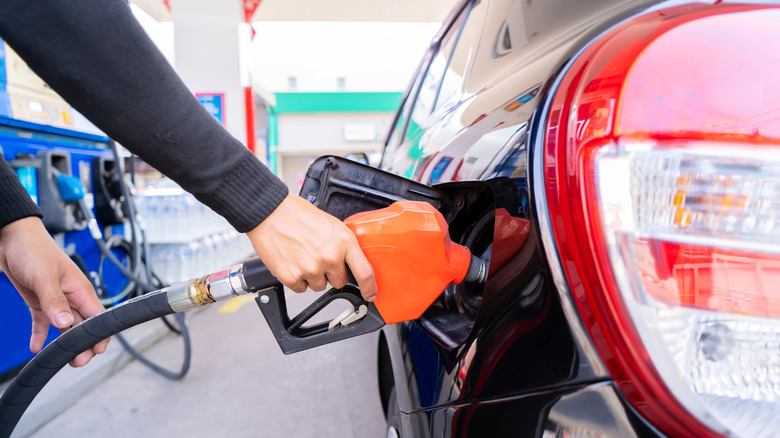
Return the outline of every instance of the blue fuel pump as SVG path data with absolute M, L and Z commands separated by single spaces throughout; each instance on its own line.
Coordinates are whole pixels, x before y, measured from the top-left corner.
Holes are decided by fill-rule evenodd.
M 110 295 L 122 290 L 129 282 L 112 263 L 100 263 L 101 253 L 87 227 L 87 218 L 77 199 L 81 199 L 94 213 L 107 235 L 126 236 L 125 216 L 119 207 L 120 199 L 108 176 L 115 165 L 109 139 L 82 117 L 35 75 L 4 42 L 0 39 L 0 151 L 32 198 L 41 208 L 44 214 L 43 223 L 58 243 L 90 277 L 101 283 L 96 286 Z M 0 340 L 0 381 L 13 376 L 17 370 L 33 357 L 29 350 L 31 319 L 29 310 L 4 273 L 0 273 L 0 329 L 4 334 Z M 52 329 L 49 334 L 49 341 L 60 333 Z M 117 250 L 117 257 L 124 262 L 127 256 Z M 78 193 L 80 185 L 85 188 L 84 193 Z
M 87 222 L 76 201 L 83 198 L 91 206 L 95 204 L 95 200 L 104 185 L 103 176 L 92 171 L 96 161 L 114 163 L 108 137 L 22 121 L 0 115 L 0 144 L 4 158 L 8 161 L 33 199 L 44 210 L 44 223 L 60 245 L 89 274 L 97 271 L 100 261 L 100 252 L 87 227 Z M 0 342 L 0 381 L 12 377 L 33 355 L 29 350 L 31 319 L 29 310 L 5 274 L 0 274 L 0 328 L 5 334 Z M 103 263 L 102 280 L 107 291 L 119 291 L 129 282 L 111 263 Z M 105 225 L 113 235 L 125 235 L 125 226 L 114 223 Z M 51 329 L 47 343 L 59 335 L 58 331 Z M 85 186 L 86 192 L 77 193 Z M 124 261 L 125 255 L 116 255 Z

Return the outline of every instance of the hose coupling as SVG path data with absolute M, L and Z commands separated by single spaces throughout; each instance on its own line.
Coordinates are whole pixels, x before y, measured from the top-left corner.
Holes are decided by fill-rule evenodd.
M 208 287 L 206 283 L 206 277 L 192 279 L 178 283 L 163 289 L 167 293 L 168 303 L 174 312 L 180 312 L 192 308 L 209 304 L 216 301 L 209 295 Z
M 232 298 L 237 296 L 246 294 L 250 291 L 245 287 L 240 274 L 242 266 L 243 265 L 239 264 L 213 273 L 208 276 L 206 280 L 208 287 L 210 297 L 215 301 L 221 301 Z
M 242 265 L 236 265 L 213 273 L 204 277 L 196 278 L 173 285 L 163 290 L 167 291 L 168 302 L 172 310 L 178 312 L 239 296 L 250 292 L 242 280 L 240 273 Z

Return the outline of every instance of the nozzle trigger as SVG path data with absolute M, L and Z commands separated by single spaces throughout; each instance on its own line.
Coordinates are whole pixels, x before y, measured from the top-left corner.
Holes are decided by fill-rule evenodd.
M 329 331 L 333 330 L 338 326 L 345 327 L 354 322 L 359 320 L 363 318 L 367 315 L 368 311 L 368 307 L 365 303 L 361 303 L 353 309 L 348 309 L 334 319 L 329 323 Z

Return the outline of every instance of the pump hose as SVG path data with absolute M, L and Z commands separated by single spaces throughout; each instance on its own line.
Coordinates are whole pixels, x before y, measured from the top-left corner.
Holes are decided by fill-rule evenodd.
M 40 391 L 55 374 L 79 354 L 99 342 L 128 328 L 156 318 L 174 313 L 169 304 L 167 290 L 159 290 L 131 299 L 92 317 L 71 328 L 48 345 L 27 364 L 7 388 L 0 399 L 0 438 L 9 437 L 27 408 Z
M 189 334 L 183 314 L 177 313 L 174 316 L 179 327 L 178 333 L 182 336 L 184 347 L 184 359 L 180 371 L 176 372 L 170 371 L 154 363 L 145 357 L 138 351 L 133 348 L 128 341 L 118 334 L 116 338 L 129 354 L 137 360 L 155 372 L 166 378 L 173 380 L 178 380 L 183 378 L 189 370 L 191 357 L 191 343 Z M 151 292 L 151 286 L 144 282 L 133 273 L 116 258 L 102 239 L 94 239 L 102 255 L 109 259 L 129 280 L 134 282 L 146 293 Z M 163 321 L 168 325 L 168 321 L 163 317 Z
M 175 380 L 182 379 L 187 373 L 190 367 L 191 353 L 191 342 L 183 313 L 175 315 L 179 330 L 172 330 L 182 336 L 184 347 L 184 359 L 180 371 L 176 372 L 170 371 L 154 363 L 145 357 L 131 346 L 129 342 L 120 335 L 117 335 L 116 338 L 129 354 L 153 371 L 168 379 Z M 140 278 L 126 266 L 114 255 L 97 227 L 97 223 L 84 202 L 80 200 L 79 204 L 86 217 L 90 218 L 89 228 L 93 238 L 100 252 L 102 257 L 107 258 L 128 280 L 132 282 L 145 293 L 155 290 L 150 285 Z M 173 329 L 169 322 L 164 318 L 162 318 L 164 322 L 169 328 Z M 128 255 L 133 258 L 133 253 Z

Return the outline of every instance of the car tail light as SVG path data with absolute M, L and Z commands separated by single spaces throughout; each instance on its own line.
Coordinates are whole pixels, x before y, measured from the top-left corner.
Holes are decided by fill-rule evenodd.
M 673 436 L 707 436 L 714 435 L 773 436 L 780 427 L 780 141 L 780 55 L 773 49 L 780 41 L 780 9 L 766 6 L 697 4 L 664 9 L 639 16 L 603 34 L 574 60 L 559 83 L 548 109 L 544 158 L 544 181 L 554 239 L 575 303 L 598 351 L 626 399 L 655 426 Z

